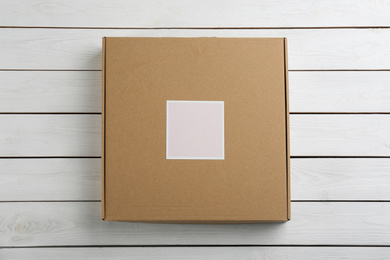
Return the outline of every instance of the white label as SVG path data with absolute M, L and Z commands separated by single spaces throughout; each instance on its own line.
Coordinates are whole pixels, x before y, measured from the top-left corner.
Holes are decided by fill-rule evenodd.
M 224 101 L 179 101 L 167 100 L 166 123 L 166 159 L 183 159 L 224 160 Z

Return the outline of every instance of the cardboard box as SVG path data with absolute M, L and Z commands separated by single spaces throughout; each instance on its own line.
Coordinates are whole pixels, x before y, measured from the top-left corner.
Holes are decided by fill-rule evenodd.
M 284 38 L 110 38 L 103 38 L 103 94 L 102 125 L 103 129 L 102 170 L 102 216 L 104 220 L 119 221 L 178 223 L 239 223 L 280 222 L 290 220 L 289 153 L 287 55 L 287 44 Z

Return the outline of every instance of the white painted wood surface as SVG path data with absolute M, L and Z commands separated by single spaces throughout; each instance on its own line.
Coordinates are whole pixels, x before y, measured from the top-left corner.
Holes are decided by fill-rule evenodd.
M 384 115 L 290 115 L 290 144 L 291 142 L 290 152 L 291 156 L 390 156 L 390 115 Z
M 24 260 L 81 259 L 96 259 L 100 260 L 107 259 L 125 260 L 129 259 L 148 260 L 152 259 L 161 260 L 180 260 L 184 259 L 195 260 L 221 260 L 246 259 L 244 260 L 275 259 L 291 260 L 336 259 L 373 260 L 388 260 L 388 255 L 390 255 L 390 249 L 386 247 L 363 247 L 359 248 L 353 247 L 269 247 L 265 246 L 257 247 L 250 247 L 172 247 L 167 248 L 162 247 L 116 248 L 34 248 L 10 249 L 4 249 L 0 250 L 0 258 L 5 259 Z
M 0 159 L 0 197 L 2 201 L 34 201 L 63 200 L 67 201 L 74 200 L 101 200 L 101 162 L 100 158 L 64 159 L 49 158 L 47 159 Z
M 390 259 L 390 235 L 390 114 L 390 0 L 362 0 L 224 1 L 157 0 L 153 1 L 97 0 L 22 0 L 14 1 L 0 0 L 0 259 L 261 259 Z M 227 225 L 186 225 L 104 222 L 100 220 L 100 156 L 101 40 L 102 36 L 177 37 L 288 37 L 290 80 L 290 110 L 293 114 L 291 119 L 291 159 L 292 220 L 283 224 Z M 209 245 L 209 247 L 186 247 L 192 245 Z M 142 247 L 142 245 L 156 245 L 161 247 Z M 257 245 L 244 248 L 238 245 Z
M 0 111 L 5 112 L 13 113 L 17 112 L 21 113 L 26 112 L 34 113 L 41 112 L 57 112 L 61 113 L 68 112 L 101 112 L 101 71 L 11 71 L 0 71 L 0 90 L 1 94 Z
M 155 30 L 147 29 L 141 30 L 87 29 L 83 30 L 75 29 L 26 29 L 20 28 L 14 29 L 0 28 L 0 64 L 0 69 L 56 69 L 79 70 L 101 70 L 101 53 L 102 37 L 106 36 L 137 37 L 288 37 L 288 44 L 289 60 L 288 65 L 290 70 L 307 70 L 368 69 L 372 70 L 385 69 L 390 69 L 390 29 L 297 29 L 291 30 L 251 29 L 247 30 L 227 29 L 219 30 L 159 29 Z
M 2 98 L 0 105 L 0 111 L 12 113 L 18 112 L 34 113 L 38 112 L 45 113 L 57 113 L 70 112 L 101 113 L 101 71 L 0 71 L 0 90 Z M 390 71 L 291 71 L 289 74 L 290 112 L 322 112 L 373 112 L 386 113 L 390 112 Z
M 352 112 L 356 113 L 363 112 L 383 112 L 390 113 L 390 71 L 312 71 L 308 72 L 304 71 L 291 71 L 289 75 L 290 112 Z
M 0 156 L 7 157 L 16 157 L 20 156 L 24 157 L 49 156 L 83 156 L 101 156 L 101 115 L 22 115 L 4 114 L 0 116 L 0 127 L 2 134 L 0 137 L 1 146 L 0 147 Z
M 307 158 L 301 159 L 293 158 L 291 161 L 291 200 L 319 200 L 340 201 L 344 200 L 355 201 L 377 200 L 375 201 L 385 200 L 390 201 L 390 158 Z
M 390 26 L 388 15 L 390 11 L 389 1 L 373 0 L 369 1 L 359 0 L 292 0 L 266 1 L 246 0 L 238 1 L 230 0 L 221 2 L 217 0 L 200 0 L 196 1 L 186 0 L 173 0 L 137 1 L 115 0 L 108 1 L 100 0 L 86 0 L 82 1 L 72 0 L 65 1 L 57 0 L 50 1 L 38 0 L 24 0 L 12 1 L 2 0 L 2 7 L 0 13 L 0 24 L 4 26 L 84 27 L 146 27 L 150 28 L 167 27 L 295 27 L 313 27 Z
M 37 246 L 124 245 L 259 245 L 390 245 L 390 203 L 372 202 L 308 202 L 292 203 L 292 221 L 285 223 L 259 224 L 224 224 L 220 225 L 200 224 L 165 224 L 112 222 L 102 221 L 100 202 L 22 202 L 12 203 L 2 202 L 0 206 L 0 225 L 2 232 L 0 239 L 0 246 Z
M 101 197 L 100 188 L 101 183 L 100 170 L 100 158 L 66 159 L 46 158 L 48 159 L 0 159 L 0 197 L 2 201 L 42 201 L 53 200 L 57 201 L 86 200 L 100 201 Z M 291 158 L 291 183 L 292 187 L 291 200 L 296 201 L 308 200 L 313 201 L 336 201 L 341 200 L 358 201 L 369 201 L 390 200 L 390 158 L 384 158 L 365 159 L 359 158 L 306 158 L 302 159 Z

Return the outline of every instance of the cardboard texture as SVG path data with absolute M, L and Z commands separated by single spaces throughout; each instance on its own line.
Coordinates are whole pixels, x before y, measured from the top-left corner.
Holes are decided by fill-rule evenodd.
M 290 217 L 289 144 L 288 116 L 287 41 L 283 38 L 125 38 L 108 37 L 103 40 L 102 177 L 102 216 L 104 220 L 120 221 L 175 223 L 250 223 L 287 221 Z M 223 125 L 224 155 L 219 159 L 167 159 L 167 101 L 223 101 Z M 188 107 L 188 116 L 196 117 L 197 109 Z M 196 152 L 201 154 L 206 151 L 202 145 Z M 180 118 L 180 109 L 172 112 Z M 180 154 L 180 142 L 174 151 Z M 202 116 L 193 121 L 201 124 Z M 220 151 L 220 144 L 216 142 L 216 151 Z M 215 118 L 222 113 L 216 109 Z M 171 124 L 180 126 L 181 121 Z M 219 129 L 215 134 L 221 138 Z M 192 142 L 188 137 L 185 142 Z M 185 121 L 191 123 L 191 118 Z M 187 149 L 188 154 L 193 150 Z

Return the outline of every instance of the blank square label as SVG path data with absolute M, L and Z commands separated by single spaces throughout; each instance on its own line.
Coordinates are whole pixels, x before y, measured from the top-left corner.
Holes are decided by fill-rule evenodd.
M 185 159 L 224 160 L 224 101 L 189 101 L 167 100 L 166 123 L 166 159 Z

